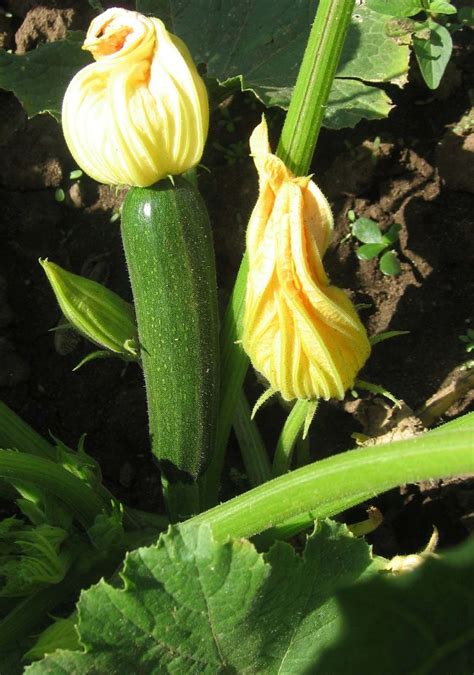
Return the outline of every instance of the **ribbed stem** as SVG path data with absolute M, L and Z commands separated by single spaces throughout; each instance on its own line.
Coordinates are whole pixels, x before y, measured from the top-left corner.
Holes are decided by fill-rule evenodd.
M 286 420 L 279 438 L 275 452 L 272 469 L 272 475 L 275 477 L 282 475 L 289 471 L 294 449 L 299 436 L 300 436 L 308 413 L 308 401 L 304 400 L 298 400 L 294 405 L 289 414 Z
M 34 456 L 6 450 L 0 450 L 0 477 L 15 485 L 14 483 L 32 485 L 58 498 L 77 518 L 85 528 L 91 527 L 98 515 L 108 512 L 111 504 L 103 500 L 83 481 L 68 471 L 49 460 Z
M 474 429 L 474 412 L 444 429 L 439 429 L 410 439 L 389 444 L 355 449 L 314 463 L 268 482 L 187 521 L 189 525 L 205 522 L 210 524 L 216 538 L 235 537 L 249 537 L 272 527 L 280 526 L 290 519 L 305 517 L 308 512 L 312 512 L 311 517 L 331 516 L 352 505 L 402 484 L 474 473 L 474 451 L 472 444 Z
M 237 404 L 235 409 L 233 426 L 238 441 L 248 478 L 252 487 L 255 487 L 271 479 L 272 475 L 270 462 L 262 439 L 256 424 L 251 418 L 251 413 L 249 405 L 242 390 L 241 390 L 237 399 Z
M 233 420 L 236 404 L 249 364 L 249 360 L 239 342 L 242 332 L 242 324 L 244 308 L 246 282 L 248 269 L 248 260 L 246 254 L 242 261 L 220 330 L 220 364 L 221 386 L 215 449 L 210 465 L 200 481 L 202 508 L 212 507 L 217 501 L 223 464 L 228 440 Z
M 327 102 L 354 7 L 355 0 L 320 0 L 314 24 L 313 24 L 278 146 L 277 154 L 296 175 L 304 175 L 308 172 L 325 113 Z
M 5 449 L 15 449 L 22 452 L 52 460 L 54 461 L 56 454 L 55 448 L 36 432 L 4 403 L 0 400 L 0 448 Z

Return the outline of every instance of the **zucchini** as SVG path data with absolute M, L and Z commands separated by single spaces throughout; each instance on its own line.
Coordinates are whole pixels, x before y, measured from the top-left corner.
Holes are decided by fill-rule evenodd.
M 158 460 L 166 483 L 194 482 L 205 471 L 213 452 L 219 393 L 219 363 L 217 294 L 213 242 L 207 211 L 199 192 L 186 179 L 178 178 L 163 180 L 149 188 L 131 188 L 124 202 L 122 214 L 122 236 L 135 304 L 142 362 L 146 387 L 152 452 Z

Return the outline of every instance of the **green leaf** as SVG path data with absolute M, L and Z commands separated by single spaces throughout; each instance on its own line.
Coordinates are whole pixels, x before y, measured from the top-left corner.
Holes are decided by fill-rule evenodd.
M 197 63 L 205 64 L 207 77 L 215 78 L 221 83 L 239 85 L 244 90 L 251 90 L 266 105 L 287 108 L 309 33 L 318 4 L 317 0 L 279 0 L 277 13 L 271 0 L 223 0 L 218 3 L 209 0 L 193 3 L 182 0 L 137 0 L 137 10 L 157 16 L 163 19 L 168 28 L 185 41 Z M 342 53 L 338 74 L 331 93 L 325 125 L 331 128 L 354 126 L 361 118 L 378 119 L 387 116 L 391 108 L 389 98 L 383 91 L 367 85 L 364 81 L 402 83 L 408 70 L 409 48 L 386 36 L 384 17 L 362 6 L 355 12 Z M 202 25 L 202 16 L 206 16 L 206 22 Z M 202 28 L 197 32 L 196 25 Z
M 83 37 L 82 33 L 72 33 L 67 40 L 41 45 L 32 51 L 22 55 L 14 55 L 0 49 L 0 88 L 13 92 L 23 105 L 29 117 L 46 112 L 51 114 L 59 121 L 63 97 L 68 84 L 77 71 L 91 61 L 90 55 L 81 49 Z
M 398 675 L 402 673 L 440 675 L 454 674 L 467 675 L 471 673 L 474 660 L 474 588 L 472 582 L 472 572 L 474 568 L 474 538 L 439 558 L 429 558 L 417 569 L 399 576 L 379 575 L 336 593 L 344 621 L 334 628 L 339 630 L 336 641 L 318 663 L 313 672 L 335 675 L 347 675 L 350 662 L 350 672 L 367 675 Z
M 429 21 L 430 35 L 428 39 L 413 36 L 413 46 L 415 53 L 424 81 L 430 89 L 435 89 L 438 87 L 450 58 L 452 50 L 452 39 L 448 30 L 443 26 L 434 22 Z
M 363 217 L 357 219 L 352 228 L 352 233 L 361 243 L 376 243 L 378 244 L 383 243 L 383 236 L 377 223 L 370 219 Z
M 387 246 L 383 243 L 381 244 L 366 244 L 359 246 L 356 252 L 357 257 L 361 260 L 366 261 L 371 260 L 379 255 Z
M 399 259 L 394 251 L 387 251 L 380 259 L 379 263 L 379 267 L 382 273 L 388 276 L 395 276 L 399 274 L 401 270 Z
M 367 6 L 371 9 L 377 12 L 394 17 L 400 17 L 400 18 L 413 16 L 423 10 L 423 6 L 421 0 L 367 0 Z
M 388 245 L 394 244 L 399 238 L 399 233 L 402 229 L 400 224 L 394 222 L 389 229 L 383 236 L 383 241 Z
M 345 42 L 336 76 L 343 77 L 357 78 L 367 82 L 391 82 L 397 84 L 405 84 L 408 67 L 409 55 L 409 47 L 388 36 L 386 32 L 387 18 L 366 6 L 362 5 L 355 8 Z
M 437 14 L 457 14 L 457 8 L 449 2 L 447 2 L 444 0 L 432 0 L 429 6 L 429 12 Z
M 217 544 L 206 526 L 185 529 L 173 528 L 154 546 L 140 549 L 127 557 L 122 577 L 124 588 L 116 588 L 103 581 L 82 595 L 78 605 L 80 641 L 86 652 L 59 651 L 25 670 L 28 675 L 47 673 L 54 675 L 65 672 L 88 673 L 195 673 L 242 672 L 251 673 L 307 673 L 315 660 L 335 638 L 334 626 L 339 617 L 334 595 L 338 589 L 376 571 L 379 565 L 371 560 L 368 545 L 348 534 L 347 527 L 325 521 L 308 540 L 303 556 L 297 555 L 289 545 L 277 543 L 267 555 L 259 554 L 248 541 L 240 540 Z
M 268 106 L 288 107 L 298 69 L 319 0 L 280 0 L 277 13 L 271 0 L 224 0 L 219 3 L 203 0 L 199 3 L 190 3 L 185 0 L 137 0 L 137 10 L 161 17 L 168 27 L 185 41 L 196 61 L 206 66 L 208 78 L 216 78 L 221 84 L 236 85 L 253 92 Z M 403 85 L 408 70 L 409 48 L 386 35 L 384 17 L 361 5 L 354 14 L 331 95 L 325 125 L 331 128 L 354 126 L 361 118 L 378 119 L 387 116 L 391 108 L 389 97 L 381 90 L 369 86 L 364 82 L 390 82 Z M 0 50 L 0 87 L 15 92 L 30 116 L 47 111 L 59 120 L 62 100 L 68 83 L 79 69 L 91 61 L 90 55 L 81 50 L 82 34 L 72 34 L 68 40 L 42 45 L 26 55 L 14 55 Z M 202 16 L 206 16 L 206 23 L 201 23 Z
M 372 120 L 386 118 L 393 107 L 390 99 L 384 91 L 375 87 L 369 86 L 358 80 L 352 79 L 336 78 L 333 82 L 333 86 L 330 93 L 324 122 L 324 126 L 333 129 L 338 129 L 346 127 L 353 127 L 363 118 Z

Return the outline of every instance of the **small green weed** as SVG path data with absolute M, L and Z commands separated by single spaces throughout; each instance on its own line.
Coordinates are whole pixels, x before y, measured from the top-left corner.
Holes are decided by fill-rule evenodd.
M 357 218 L 353 210 L 348 211 L 348 218 L 350 222 L 351 236 L 355 237 L 362 245 L 358 246 L 356 253 L 359 260 L 366 261 L 379 257 L 378 261 L 380 270 L 384 275 L 391 276 L 395 276 L 399 274 L 401 270 L 400 263 L 397 254 L 392 247 L 398 240 L 401 227 L 398 223 L 393 223 L 386 233 L 382 233 L 378 224 L 374 221 L 368 218 Z

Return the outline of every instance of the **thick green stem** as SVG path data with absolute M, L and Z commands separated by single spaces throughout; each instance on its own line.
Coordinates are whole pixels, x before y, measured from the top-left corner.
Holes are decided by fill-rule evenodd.
M 355 2 L 354 0 L 320 0 L 315 20 L 312 28 L 278 146 L 277 154 L 296 175 L 304 175 L 308 172 L 325 113 L 326 106 L 351 17 Z
M 242 390 L 241 390 L 238 397 L 235 411 L 233 424 L 249 481 L 253 488 L 271 479 L 271 467 L 265 447 L 256 424 L 251 418 L 251 412 L 248 403 Z
M 296 175 L 305 175 L 308 171 L 322 122 L 325 108 L 344 41 L 355 0 L 320 0 L 314 24 L 312 28 L 282 132 L 277 154 L 286 162 Z M 222 365 L 221 405 L 216 450 L 210 466 L 203 478 L 203 490 L 206 505 L 216 504 L 226 446 L 238 397 L 248 366 L 248 357 L 237 342 L 241 336 L 240 326 L 243 320 L 245 291 L 248 263 L 246 255 L 242 262 L 221 333 Z M 233 377 L 227 377 L 228 372 Z
M 333 516 L 343 512 L 373 497 L 373 492 L 354 495 L 346 499 L 335 499 L 319 506 L 317 511 L 308 511 L 293 517 L 266 530 L 255 536 L 253 540 L 260 547 L 267 548 L 273 544 L 276 540 L 287 540 L 303 531 L 313 527 L 315 520 Z
M 0 450 L 0 479 L 4 479 L 14 485 L 17 483 L 35 486 L 59 499 L 75 516 L 84 527 L 88 528 L 92 526 L 96 517 L 109 511 L 110 504 L 98 496 L 96 492 L 83 481 L 68 471 L 49 460 L 34 456 L 6 450 Z
M 453 425 L 406 440 L 384 445 L 356 449 L 317 462 L 270 481 L 186 522 L 190 525 L 206 522 L 210 524 L 217 538 L 234 537 L 248 537 L 311 512 L 314 517 L 331 516 L 352 505 L 402 484 L 474 473 L 474 450 L 472 446 L 472 436 L 474 432 L 474 413 L 461 419 L 457 425 Z
M 0 449 L 9 450 L 16 450 L 22 453 L 39 457 L 52 461 L 61 468 L 57 463 L 58 453 L 57 449 L 40 435 L 5 404 L 0 401 Z M 110 504 L 114 501 L 114 497 L 101 483 L 97 482 L 93 489 L 105 504 Z M 14 500 L 18 493 L 7 483 L 0 480 L 0 494 L 3 498 Z M 124 513 L 125 517 L 124 522 L 129 527 L 134 528 L 139 512 L 136 512 L 136 516 L 132 514 L 132 509 L 125 508 Z M 164 518 L 159 518 L 158 523 L 162 523 Z
M 54 461 L 57 453 L 54 447 L 44 439 L 6 405 L 0 400 L 0 448 L 5 449 L 15 449 L 21 452 L 45 458 Z
M 304 437 L 306 438 L 298 438 L 296 442 L 296 466 L 299 468 L 308 464 L 311 463 L 311 454 L 309 436 Z
M 209 467 L 201 479 L 200 484 L 202 504 L 203 508 L 209 508 L 216 503 L 218 495 L 225 452 L 233 420 L 236 403 L 249 365 L 249 360 L 239 342 L 241 336 L 245 296 L 245 291 L 248 268 L 248 260 L 245 254 L 241 264 L 231 297 L 229 301 L 220 332 L 220 344 L 221 348 L 220 359 L 221 389 L 215 448 Z
M 308 411 L 308 401 L 304 400 L 298 400 L 294 405 L 289 414 L 286 420 L 279 438 L 275 452 L 272 469 L 272 475 L 275 477 L 282 475 L 289 471 L 294 448 L 304 426 Z

